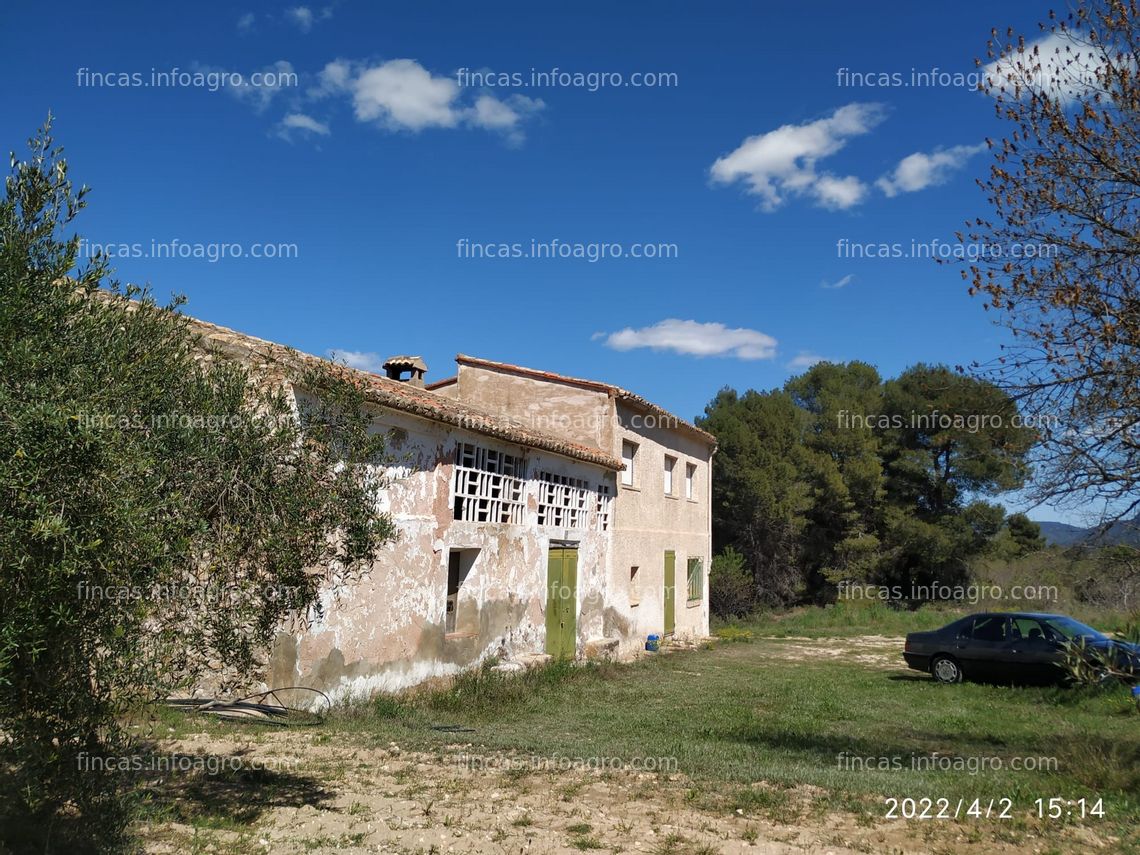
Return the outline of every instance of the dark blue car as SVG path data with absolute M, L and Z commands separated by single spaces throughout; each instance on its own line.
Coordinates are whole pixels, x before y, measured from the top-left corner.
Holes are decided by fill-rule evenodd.
M 903 655 L 909 667 L 932 674 L 938 682 L 957 683 L 964 679 L 1041 684 L 1066 682 L 1071 675 L 1063 666 L 1066 650 L 1075 645 L 1085 648 L 1089 662 L 1108 661 L 1115 670 L 1140 678 L 1140 646 L 1112 639 L 1068 616 L 1036 613 L 979 613 L 962 618 L 938 630 L 907 634 Z

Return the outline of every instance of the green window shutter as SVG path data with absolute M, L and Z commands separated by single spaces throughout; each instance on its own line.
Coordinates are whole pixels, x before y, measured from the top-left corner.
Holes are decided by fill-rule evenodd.
M 700 558 L 690 558 L 688 561 L 688 599 L 691 601 L 701 599 L 703 594 L 703 585 L 702 562 Z

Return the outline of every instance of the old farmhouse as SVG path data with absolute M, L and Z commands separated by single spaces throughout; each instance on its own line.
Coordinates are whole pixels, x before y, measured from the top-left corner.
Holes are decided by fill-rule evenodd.
M 386 377 L 359 370 L 392 453 L 382 504 L 399 529 L 399 539 L 384 550 L 365 579 L 345 590 L 328 591 L 329 607 L 322 622 L 278 637 L 264 681 L 269 685 L 306 685 L 338 697 L 396 690 L 467 668 L 494 656 L 509 667 L 544 657 L 629 656 L 642 649 L 649 634 L 691 639 L 708 635 L 708 570 L 711 554 L 711 465 L 716 443 L 711 435 L 620 387 L 459 355 L 456 376 L 424 385 L 427 367 L 417 356 L 394 357 L 385 364 Z M 194 325 L 205 351 L 269 370 L 284 347 L 197 320 Z

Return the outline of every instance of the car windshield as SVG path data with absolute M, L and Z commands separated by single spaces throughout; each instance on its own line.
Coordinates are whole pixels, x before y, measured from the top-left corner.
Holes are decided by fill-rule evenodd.
M 1071 618 L 1064 617 L 1046 619 L 1044 622 L 1050 627 L 1056 630 L 1068 639 L 1085 638 L 1096 640 L 1107 640 L 1106 636 L 1094 629 Z

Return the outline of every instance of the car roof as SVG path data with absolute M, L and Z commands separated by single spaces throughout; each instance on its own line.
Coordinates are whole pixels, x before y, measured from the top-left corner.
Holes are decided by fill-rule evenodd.
M 1019 612 L 982 612 L 966 616 L 972 618 L 994 616 L 1001 616 L 1015 618 L 1054 619 L 1066 618 L 1069 616 L 1052 613 Z

